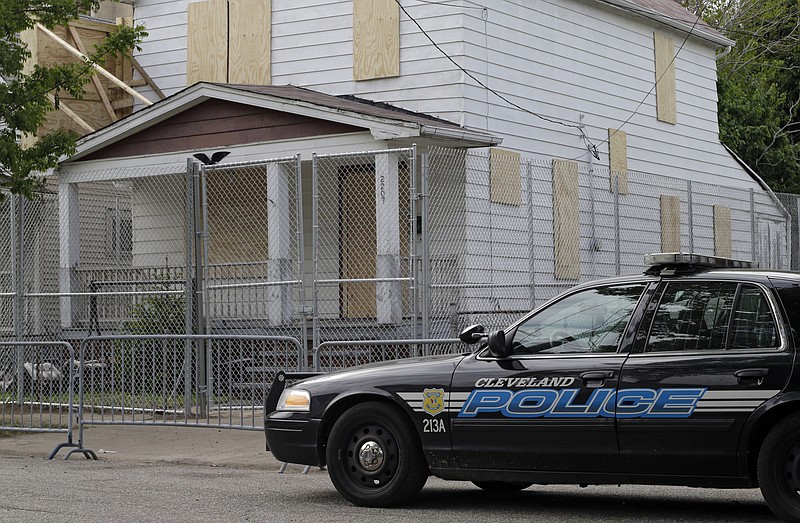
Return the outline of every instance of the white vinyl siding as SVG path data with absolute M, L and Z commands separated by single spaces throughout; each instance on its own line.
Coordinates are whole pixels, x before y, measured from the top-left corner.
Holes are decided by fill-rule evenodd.
M 468 2 L 402 4 L 448 55 L 486 85 L 527 110 L 555 121 L 577 126 L 582 120 L 587 137 L 599 147 L 600 163 L 608 165 L 607 128 L 621 128 L 627 135 L 628 169 L 724 185 L 759 187 L 718 142 L 715 48 L 707 42 L 691 37 L 684 43 L 685 35 L 597 2 L 582 0 L 551 0 L 547 1 L 497 0 L 484 12 Z M 400 77 L 357 82 L 353 78 L 353 0 L 272 0 L 271 68 L 273 85 L 293 84 L 332 94 L 351 94 L 436 116 L 503 137 L 502 147 L 542 160 L 573 157 L 588 162 L 586 147 L 577 129 L 544 120 L 512 106 L 477 84 L 443 56 L 404 14 L 400 14 Z M 186 0 L 137 0 L 135 16 L 151 33 L 137 57 L 167 94 L 173 94 L 186 85 Z M 675 62 L 677 121 L 675 125 L 657 121 L 654 87 L 654 29 L 671 37 L 679 54 Z

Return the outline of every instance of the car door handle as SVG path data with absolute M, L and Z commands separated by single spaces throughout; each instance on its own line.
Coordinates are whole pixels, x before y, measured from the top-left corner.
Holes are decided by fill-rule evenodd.
M 768 373 L 768 369 L 764 368 L 752 368 L 748 369 L 740 369 L 733 373 L 740 383 L 744 381 L 757 380 L 760 382 Z
M 588 371 L 581 374 L 580 375 L 584 385 L 590 387 L 600 387 L 606 379 L 610 379 L 614 377 L 614 371 Z

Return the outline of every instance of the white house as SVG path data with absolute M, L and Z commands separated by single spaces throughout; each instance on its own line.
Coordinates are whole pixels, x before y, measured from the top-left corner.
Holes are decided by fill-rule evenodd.
M 216 281 L 218 299 L 206 312 L 227 328 L 244 325 L 243 319 L 262 317 L 273 327 L 312 312 L 315 321 L 368 319 L 381 325 L 411 325 L 419 314 L 461 320 L 503 310 L 524 310 L 560 288 L 589 277 L 639 268 L 641 253 L 656 250 L 688 250 L 756 258 L 773 267 L 787 266 L 786 239 L 787 214 L 769 190 L 719 143 L 716 103 L 716 57 L 734 44 L 671 0 L 533 0 L 439 3 L 396 0 L 135 0 L 133 17 L 151 33 L 135 57 L 167 98 L 162 100 L 146 85 L 137 89 L 155 103 L 81 139 L 77 153 L 59 166 L 61 293 L 78 292 L 75 271 L 87 267 L 92 235 L 81 231 L 82 198 L 89 193 L 119 190 L 128 197 L 131 268 L 175 267 L 188 282 L 194 262 L 205 256 L 205 282 Z M 204 186 L 198 201 L 207 220 L 225 224 L 206 230 L 205 253 L 189 237 L 198 233 L 185 214 L 193 191 L 186 178 L 188 157 L 225 150 L 228 185 Z M 68 297 L 62 298 L 61 327 L 72 326 L 75 315 Z M 268 288 L 246 298 L 240 283 Z M 287 259 L 299 262 L 297 268 L 274 269 Z M 429 214 L 421 201 L 429 197 L 435 210 Z M 388 215 L 380 207 L 387 199 L 394 208 Z M 224 172 L 210 165 L 205 173 Z

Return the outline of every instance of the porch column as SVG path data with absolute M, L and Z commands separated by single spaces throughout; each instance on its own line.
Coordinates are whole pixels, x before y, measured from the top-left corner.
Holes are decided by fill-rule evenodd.
M 59 239 L 60 251 L 59 274 L 59 293 L 70 293 L 77 291 L 72 269 L 78 265 L 80 260 L 79 215 L 78 189 L 76 184 L 68 183 L 59 183 Z M 78 304 L 76 298 L 70 296 L 60 297 L 60 320 L 62 328 L 71 328 L 77 312 Z
M 268 163 L 267 168 L 267 220 L 268 250 L 267 273 L 269 282 L 287 282 L 293 280 L 291 253 L 291 209 L 294 204 L 290 197 L 289 184 L 289 174 L 283 164 L 275 163 Z M 291 284 L 267 286 L 267 294 L 268 320 L 271 325 L 285 325 L 291 323 L 293 317 L 292 288 Z
M 398 157 L 396 153 L 376 154 L 375 163 L 376 239 L 376 275 L 377 279 L 390 278 L 397 278 L 401 277 L 400 262 L 400 235 Z M 402 282 L 383 282 L 376 283 L 376 310 L 378 323 L 400 323 L 402 319 Z

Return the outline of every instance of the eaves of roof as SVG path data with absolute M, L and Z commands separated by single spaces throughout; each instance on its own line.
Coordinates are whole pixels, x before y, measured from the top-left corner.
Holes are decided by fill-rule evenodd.
M 691 34 L 718 46 L 725 47 L 732 46 L 736 43 L 728 38 L 673 0 L 596 0 L 602 3 L 618 8 L 630 14 L 654 21 L 682 32 Z
M 62 160 L 75 161 L 119 140 L 140 132 L 203 102 L 212 99 L 224 100 L 341 123 L 368 129 L 376 139 L 427 137 L 462 141 L 466 147 L 485 147 L 499 144 L 502 139 L 482 131 L 469 129 L 429 115 L 404 110 L 385 104 L 347 96 L 334 96 L 290 85 L 276 86 L 258 86 L 199 82 L 169 97 L 159 101 L 101 129 L 82 137 L 78 142 L 75 154 Z

